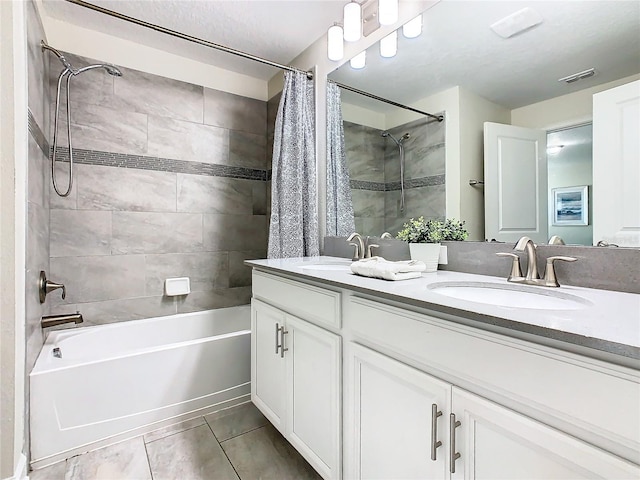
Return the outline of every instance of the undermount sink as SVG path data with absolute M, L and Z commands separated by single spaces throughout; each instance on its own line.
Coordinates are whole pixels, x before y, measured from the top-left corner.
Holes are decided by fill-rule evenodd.
M 346 271 L 344 272 L 350 271 L 350 263 L 339 263 L 335 262 L 333 263 L 324 263 L 306 264 L 298 265 L 297 267 L 302 269 L 309 270 L 332 271 Z
M 484 282 L 439 282 L 430 285 L 426 288 L 434 293 L 466 301 L 505 307 L 529 309 L 554 310 L 573 310 L 585 308 L 591 305 L 589 301 L 577 296 L 544 287 L 536 287 L 523 285 L 503 284 Z

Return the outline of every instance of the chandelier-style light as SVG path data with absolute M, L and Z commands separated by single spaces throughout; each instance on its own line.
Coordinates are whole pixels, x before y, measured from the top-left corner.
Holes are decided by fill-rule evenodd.
M 380 40 L 380 54 L 382 57 L 389 58 L 395 56 L 397 52 L 397 31 L 393 31 L 393 32 Z
M 398 21 L 398 0 L 379 0 L 378 7 L 378 20 L 381 25 L 392 25 Z
M 365 67 L 366 63 L 366 50 L 365 50 L 360 53 L 352 58 L 350 61 L 350 66 L 354 69 L 361 69 Z
M 422 15 L 418 15 L 418 16 L 406 23 L 402 26 L 403 36 L 407 38 L 416 38 L 421 34 L 422 30 Z
M 343 19 L 344 31 L 344 40 L 348 42 L 354 42 L 359 40 L 362 35 L 362 10 L 360 4 L 354 1 L 351 1 L 344 6 L 344 15 Z
M 342 59 L 344 55 L 343 32 L 343 28 L 339 24 L 335 24 L 329 28 L 327 36 L 328 40 L 327 45 L 327 53 L 329 60 L 337 61 Z

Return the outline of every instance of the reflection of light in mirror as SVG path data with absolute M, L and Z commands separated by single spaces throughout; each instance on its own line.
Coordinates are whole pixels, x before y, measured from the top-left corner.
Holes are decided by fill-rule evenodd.
M 389 58 L 395 56 L 397 52 L 397 31 L 395 31 L 380 40 L 380 54 L 382 57 Z
M 555 155 L 559 153 L 564 147 L 564 145 L 551 145 L 547 147 L 547 154 L 550 155 Z
M 366 63 L 366 50 L 360 53 L 354 57 L 350 60 L 350 66 L 355 69 L 361 69 L 365 67 Z
M 361 11 L 361 7 L 356 1 L 351 1 L 344 6 L 344 40 L 350 42 L 355 42 L 361 38 L 362 24 Z
M 402 28 L 403 36 L 407 38 L 416 38 L 421 34 L 422 30 L 422 15 L 419 15 L 410 21 L 404 24 Z
M 378 18 L 380 25 L 392 25 L 398 21 L 398 0 L 379 0 L 378 9 L 379 7 Z
M 329 60 L 336 61 L 342 59 L 344 55 L 343 34 L 343 30 L 341 26 L 335 23 L 328 31 L 327 52 Z

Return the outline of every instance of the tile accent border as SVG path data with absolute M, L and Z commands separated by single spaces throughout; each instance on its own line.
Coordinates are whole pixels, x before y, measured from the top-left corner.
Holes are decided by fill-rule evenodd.
M 114 167 L 190 174 L 208 176 L 226 177 L 262 181 L 271 181 L 271 170 L 254 169 L 242 167 L 172 159 L 160 157 L 126 154 L 74 148 L 74 163 Z M 52 154 L 51 147 L 45 136 L 30 111 L 28 111 L 28 125 L 29 131 L 46 157 L 50 159 Z M 69 162 L 68 148 L 59 146 L 56 157 L 57 161 Z
M 355 180 L 351 180 L 350 185 L 351 189 L 375 191 L 396 191 L 401 189 L 400 181 L 386 183 Z M 413 179 L 405 180 L 405 189 L 417 188 L 422 187 L 444 185 L 445 183 L 445 174 L 429 176 Z

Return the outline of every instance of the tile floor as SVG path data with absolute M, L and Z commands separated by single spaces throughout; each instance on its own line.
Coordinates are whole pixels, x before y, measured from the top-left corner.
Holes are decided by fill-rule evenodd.
M 239 480 L 269 479 L 280 480 L 315 480 L 321 478 L 312 468 L 265 418 L 251 402 L 242 405 L 180 423 L 107 447 L 73 457 L 63 462 L 30 473 L 29 480 Z

